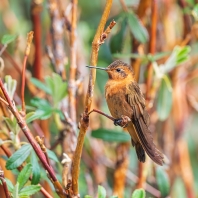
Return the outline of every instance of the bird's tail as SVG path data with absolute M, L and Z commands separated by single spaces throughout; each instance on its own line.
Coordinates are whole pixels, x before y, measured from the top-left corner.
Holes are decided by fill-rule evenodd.
M 145 162 L 146 157 L 145 152 L 143 148 L 139 142 L 138 141 L 135 145 L 136 153 L 139 161 L 141 162 Z

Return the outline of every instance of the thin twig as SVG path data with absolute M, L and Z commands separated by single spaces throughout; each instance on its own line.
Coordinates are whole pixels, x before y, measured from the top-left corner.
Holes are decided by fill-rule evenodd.
M 10 105 L 6 102 L 8 101 L 6 101 L 1 97 L 0 96 L 0 101 L 6 105 L 7 106 L 8 106 Z
M 3 185 L 3 187 L 5 194 L 6 198 L 10 198 L 10 196 L 6 182 L 5 178 L 4 177 L 4 173 L 2 169 L 1 168 L 0 166 L 0 179 Z
M 126 5 L 124 0 L 120 0 L 121 6 L 122 4 L 122 9 L 126 12 L 128 12 L 128 9 Z
M 33 31 L 30 31 L 27 36 L 27 42 L 26 47 L 25 54 L 23 62 L 22 75 L 22 79 L 21 92 L 22 108 L 22 110 L 25 114 L 26 109 L 25 104 L 25 99 L 24 95 L 25 89 L 25 78 L 26 64 L 28 56 L 30 52 L 30 49 L 33 37 Z
M 91 110 L 88 114 L 89 116 L 92 112 L 96 112 L 110 119 L 110 120 L 115 121 L 115 117 L 114 119 L 113 117 L 108 115 L 101 111 L 96 109 Z
M 85 110 L 82 118 L 80 124 L 80 130 L 78 138 L 77 146 L 75 152 L 73 160 L 72 169 L 72 187 L 74 195 L 75 196 L 79 195 L 78 194 L 78 180 L 80 167 L 80 163 L 83 145 L 85 136 L 88 126 L 89 122 L 89 118 L 86 114 L 90 111 L 93 98 L 94 84 L 95 86 L 96 71 L 95 69 L 91 69 L 89 79 L 88 89 L 86 97 L 85 106 Z M 100 39 L 104 29 L 107 19 L 109 15 L 112 4 L 112 0 L 107 0 L 106 3 L 104 11 L 99 25 L 94 38 L 93 41 L 92 46 L 91 59 L 90 63 L 93 67 L 97 65 L 99 46 L 100 48 Z

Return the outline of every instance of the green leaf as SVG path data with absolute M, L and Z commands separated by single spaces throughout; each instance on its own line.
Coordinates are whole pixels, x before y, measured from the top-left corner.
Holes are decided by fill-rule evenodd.
M 13 79 L 12 78 L 10 75 L 6 75 L 5 77 L 5 81 L 4 85 L 6 90 L 7 90 L 8 94 L 9 95 L 12 100 L 14 95 L 14 94 L 16 90 L 17 85 L 17 81 Z
M 40 175 L 41 173 L 40 166 L 37 159 L 36 155 L 34 151 L 31 152 L 31 156 L 32 172 L 33 174 L 31 184 L 35 185 L 39 183 L 41 175 Z
M 26 165 L 19 174 L 17 178 L 17 182 L 19 183 L 19 189 L 20 191 L 22 187 L 23 189 L 23 187 L 27 182 L 28 181 L 30 176 L 32 172 L 32 165 L 30 163 L 26 164 Z
M 48 94 L 52 95 L 50 94 L 52 94 L 51 90 L 47 85 L 35 78 L 31 78 L 30 80 L 34 85 Z
M 30 154 L 31 150 L 32 152 L 32 146 L 30 144 L 26 144 L 24 145 L 18 150 L 7 160 L 6 164 L 6 168 L 9 170 L 15 169 L 16 168 L 20 166 L 27 158 Z
M 48 149 L 47 150 L 47 154 L 49 158 L 58 163 L 59 163 L 59 161 L 55 153 L 52 151 Z
M 112 196 L 109 198 L 118 198 L 118 196 Z
M 37 185 L 29 185 L 31 186 L 27 186 L 22 189 L 19 194 L 19 196 L 26 196 L 24 195 L 30 196 L 38 192 L 39 190 L 40 192 L 41 186 Z
M 19 198 L 18 191 L 19 193 L 19 183 L 17 182 L 13 190 L 13 198 Z
M 11 130 L 15 135 L 18 134 L 18 133 L 20 129 L 20 127 L 18 125 L 17 121 L 15 117 L 11 119 L 12 118 L 4 117 L 3 116 L 4 120 Z
M 53 73 L 52 77 L 49 77 L 49 76 L 45 78 L 46 83 L 47 85 L 50 89 L 52 93 L 53 100 L 55 105 L 59 103 L 67 94 L 67 84 L 65 81 L 64 83 L 62 79 L 59 74 Z
M 141 188 L 139 189 L 137 189 L 133 192 L 132 197 L 133 198 L 145 198 L 146 197 L 145 192 L 145 190 Z
M 51 105 L 47 100 L 36 97 L 32 99 L 30 100 L 32 101 L 30 101 L 32 105 L 33 105 L 39 108 L 40 109 L 51 109 Z
M 10 43 L 15 40 L 17 36 L 15 35 L 11 35 L 7 34 L 3 36 L 1 40 L 1 43 L 4 45 L 6 45 Z
M 126 30 L 127 25 L 126 21 L 127 23 L 126 19 L 123 19 L 121 22 L 120 28 L 118 32 L 116 33 L 118 34 L 116 34 L 111 37 L 110 44 L 110 48 L 112 53 L 121 52 L 121 51 L 123 47 L 125 38 L 124 37 Z
M 27 124 L 31 122 L 32 121 L 33 121 L 32 117 L 34 116 L 35 112 L 30 112 L 26 114 L 26 122 Z
M 165 197 L 169 195 L 170 188 L 170 184 L 168 176 L 166 172 L 163 168 L 158 166 L 156 172 L 156 177 L 158 186 L 160 190 L 162 196 Z
M 85 195 L 84 198 L 91 198 L 93 197 L 89 195 Z
M 47 100 L 38 98 L 34 98 L 29 102 L 32 102 L 30 103 L 38 108 L 35 112 L 30 118 L 29 116 L 28 122 L 32 121 L 36 119 L 43 119 L 41 120 L 47 119 L 54 113 L 55 109 L 54 110 Z
M 148 41 L 148 37 L 149 37 L 148 33 L 146 29 L 142 24 L 141 22 L 136 15 L 132 12 L 128 13 L 127 14 L 128 24 L 132 33 L 135 38 L 135 39 L 141 43 L 146 43 Z
M 94 130 L 92 131 L 91 136 L 96 138 L 101 139 L 105 141 L 112 142 L 129 142 L 131 139 L 130 135 L 128 133 L 122 132 L 116 132 L 112 130 L 109 130 L 101 128 L 100 129 Z
M 13 193 L 14 187 L 12 183 L 9 179 L 5 178 L 8 189 L 11 193 L 12 191 Z
M 170 56 L 165 63 L 166 64 L 163 64 L 159 66 L 161 73 L 165 74 L 169 72 L 175 68 L 175 67 L 189 59 L 189 53 L 191 49 L 189 46 L 179 47 L 181 46 L 176 46 L 173 50 Z
M 98 188 L 98 198 L 106 198 L 106 191 L 104 187 L 99 185 Z
M 159 89 L 157 100 L 157 111 L 159 118 L 159 120 L 164 121 L 169 116 L 172 106 L 172 91 L 171 91 L 169 86 L 167 82 L 166 82 L 164 78 L 162 78 L 161 83 Z M 171 85 L 170 81 L 169 82 Z

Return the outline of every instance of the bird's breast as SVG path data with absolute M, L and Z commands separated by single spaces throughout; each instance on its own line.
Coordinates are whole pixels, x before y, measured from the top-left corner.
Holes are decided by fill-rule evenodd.
M 121 118 L 122 114 L 123 115 L 130 117 L 132 116 L 132 109 L 126 100 L 126 84 L 121 83 L 117 82 L 107 82 L 105 89 L 105 95 L 108 107 L 110 112 L 114 118 Z

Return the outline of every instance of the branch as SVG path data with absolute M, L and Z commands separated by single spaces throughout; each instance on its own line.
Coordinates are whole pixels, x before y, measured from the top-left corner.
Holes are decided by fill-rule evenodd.
M 76 97 L 75 99 L 76 91 L 76 83 L 75 85 L 76 77 L 76 70 L 77 66 L 76 61 L 77 56 L 76 51 L 77 53 L 76 46 L 77 48 L 76 35 L 76 31 L 77 13 L 77 6 L 78 0 L 72 0 L 72 11 L 71 9 L 72 15 L 71 23 L 70 40 L 70 61 L 69 86 L 68 90 L 69 100 L 69 115 L 71 119 L 75 124 L 76 122 Z
M 89 77 L 88 91 L 87 92 L 85 104 L 85 109 L 80 124 L 80 131 L 79 133 L 77 145 L 74 155 L 72 167 L 72 187 L 74 195 L 75 196 L 79 195 L 78 194 L 78 179 L 79 175 L 80 163 L 83 146 L 85 136 L 87 128 L 88 128 L 89 120 L 88 112 L 90 111 L 93 98 L 94 84 L 95 86 L 96 71 L 95 69 L 91 69 Z M 106 3 L 104 11 L 100 22 L 94 38 L 92 44 L 91 60 L 90 63 L 92 66 L 96 66 L 97 64 L 98 57 L 98 53 L 101 42 L 101 36 L 103 32 L 107 19 L 109 15 L 112 4 L 112 0 L 107 0 Z
M 30 31 L 27 36 L 27 42 L 26 47 L 25 54 L 23 62 L 22 75 L 22 79 L 21 92 L 22 108 L 22 110 L 25 114 L 26 109 L 25 108 L 25 100 L 24 96 L 25 86 L 25 79 L 26 73 L 25 75 L 26 68 L 26 64 L 28 56 L 30 52 L 31 42 L 32 44 L 33 34 L 35 32 L 31 31 Z
M 42 55 L 41 44 L 41 34 L 42 36 L 41 29 L 41 15 L 40 17 L 42 10 L 42 1 L 33 0 L 32 2 L 31 11 L 32 16 L 33 28 L 35 35 L 34 34 L 35 40 L 34 38 L 35 48 L 35 53 L 33 69 L 33 73 L 34 77 L 40 80 L 42 79 L 41 70 L 42 67 L 41 62 Z
M 156 38 L 157 22 L 157 2 L 156 0 L 152 0 L 151 9 L 151 21 L 150 38 L 149 49 L 149 53 L 153 55 L 154 53 L 155 55 L 156 45 Z M 150 93 L 151 89 L 153 74 L 153 68 L 151 63 L 149 63 L 149 65 L 147 67 L 148 74 L 146 84 L 146 98 L 148 102 L 150 98 Z

